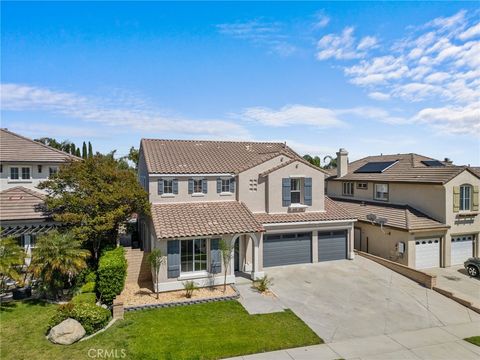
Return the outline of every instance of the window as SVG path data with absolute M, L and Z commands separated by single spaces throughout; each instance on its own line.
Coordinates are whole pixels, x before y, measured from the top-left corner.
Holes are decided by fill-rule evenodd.
M 173 194 L 173 179 L 164 179 L 163 182 L 163 194 Z
M 3 166 L 4 165 L 0 164 L 0 172 L 3 172 Z
M 13 180 L 18 180 L 19 178 L 19 168 L 17 167 L 11 167 L 10 170 L 10 179 Z
M 22 179 L 25 180 L 29 180 L 30 178 L 30 168 L 28 167 L 22 167 Z
M 471 202 L 472 194 L 471 185 L 464 185 L 460 186 L 460 211 L 467 211 L 471 210 Z
M 58 172 L 58 168 L 56 167 L 49 167 L 49 176 L 51 176 L 57 173 Z
M 38 171 L 38 173 L 42 173 L 42 169 L 43 169 L 42 165 L 38 165 L 37 167 Z
M 194 187 L 193 188 L 193 192 L 196 193 L 202 193 L 203 191 L 203 179 L 194 179 L 193 182 Z
M 301 184 L 300 179 L 291 179 L 291 203 L 293 204 L 297 204 L 301 203 L 300 198 L 301 200 Z
M 221 179 L 221 192 L 223 193 L 230 192 L 231 179 Z
M 368 189 L 368 183 L 357 183 L 357 189 L 361 189 L 364 190 Z
M 387 201 L 388 201 L 389 192 L 388 185 L 389 184 L 375 184 L 374 199 L 378 200 Z
M 181 252 L 181 272 L 190 272 L 205 271 L 207 268 L 207 260 L 206 239 L 196 239 L 192 240 L 182 240 L 180 252 Z
M 354 183 L 352 182 L 344 182 L 343 185 L 342 194 L 344 195 L 353 196 L 354 192 Z

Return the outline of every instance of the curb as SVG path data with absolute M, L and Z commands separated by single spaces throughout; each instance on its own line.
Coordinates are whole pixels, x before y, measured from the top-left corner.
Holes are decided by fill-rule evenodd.
M 437 287 L 433 287 L 433 290 L 439 293 L 468 308 L 480 314 L 480 307 L 476 306 L 471 302 L 460 297 L 456 294 L 450 291 Z
M 165 308 L 183 306 L 199 304 L 217 302 L 222 301 L 237 300 L 240 296 L 238 289 L 234 285 L 230 284 L 230 286 L 235 290 L 235 295 L 216 297 L 200 299 L 183 301 L 171 302 L 167 303 L 155 304 L 149 304 L 133 306 L 124 307 L 125 312 L 130 311 L 145 310 L 159 308 Z

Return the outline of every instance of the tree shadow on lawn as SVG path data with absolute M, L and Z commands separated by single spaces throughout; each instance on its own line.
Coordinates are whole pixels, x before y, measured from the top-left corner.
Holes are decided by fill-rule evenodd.
M 33 306 L 43 306 L 43 307 L 47 305 L 47 303 L 45 300 L 37 299 L 29 299 L 27 300 L 14 300 L 6 302 L 1 302 L 0 305 L 0 312 L 11 312 L 15 310 L 18 306 L 19 303 L 22 303 L 28 307 Z

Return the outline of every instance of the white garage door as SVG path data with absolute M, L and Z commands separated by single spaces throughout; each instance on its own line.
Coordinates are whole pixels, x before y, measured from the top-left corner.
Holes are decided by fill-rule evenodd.
M 463 235 L 461 236 L 452 236 L 451 243 L 451 265 L 457 265 L 462 264 L 469 258 L 473 256 L 473 235 Z
M 440 241 L 437 237 L 433 239 L 420 239 L 416 240 L 416 249 L 415 247 L 416 256 L 415 269 L 424 269 L 438 267 L 440 266 Z

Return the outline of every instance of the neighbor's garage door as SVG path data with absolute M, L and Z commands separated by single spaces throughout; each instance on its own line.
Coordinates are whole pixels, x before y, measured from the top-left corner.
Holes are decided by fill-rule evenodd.
M 437 237 L 433 239 L 420 239 L 416 240 L 415 245 L 416 243 L 415 252 L 416 256 L 415 267 L 417 269 L 424 269 L 438 267 L 440 266 L 440 241 Z
M 473 256 L 473 235 L 463 235 L 461 236 L 452 236 L 451 243 L 451 265 L 457 265 L 462 264 L 469 258 Z
M 306 263 L 310 263 L 312 260 L 312 256 L 311 252 L 312 246 L 311 244 L 312 232 L 306 233 L 291 233 L 279 234 L 265 235 L 263 242 L 263 266 L 266 267 L 286 265 Z
M 346 259 L 347 255 L 347 231 L 332 231 L 328 232 L 318 232 L 318 258 L 319 262 L 324 261 L 337 260 L 342 259 Z

